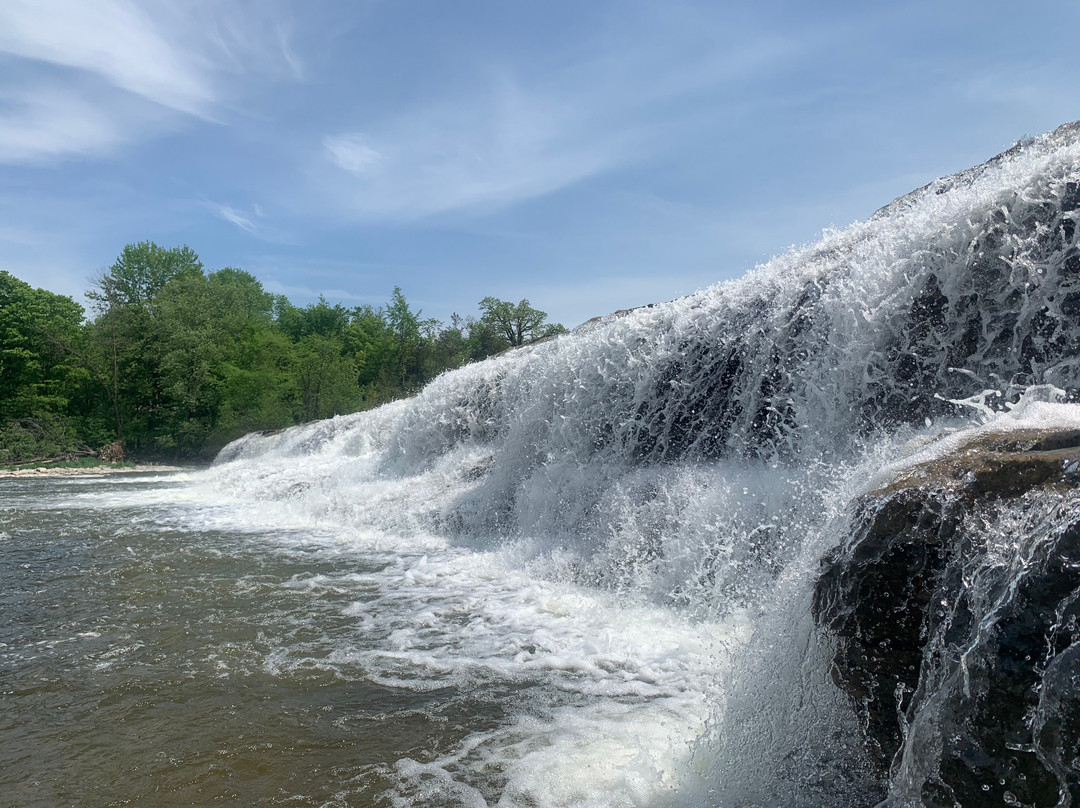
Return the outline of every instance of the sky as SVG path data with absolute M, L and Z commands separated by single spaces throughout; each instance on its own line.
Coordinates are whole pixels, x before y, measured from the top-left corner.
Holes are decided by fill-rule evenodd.
M 738 276 L 774 255 L 867 216 L 891 200 L 936 178 L 982 162 L 1017 141 L 1080 117 L 1080 2 L 1053 0 L 1022 6 L 1000 0 L 883 3 L 769 0 L 752 3 L 613 0 L 0 0 L 0 267 L 37 287 L 76 297 L 133 241 L 192 246 L 208 268 L 241 267 L 300 306 L 324 297 L 347 306 L 386 304 L 395 285 L 425 317 L 476 316 L 480 298 L 525 299 L 568 327 L 613 310 L 668 300 Z

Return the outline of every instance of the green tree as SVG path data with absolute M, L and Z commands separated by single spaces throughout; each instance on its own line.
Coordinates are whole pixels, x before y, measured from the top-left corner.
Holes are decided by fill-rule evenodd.
M 294 342 L 313 334 L 325 337 L 341 337 L 351 320 L 350 311 L 341 304 L 330 305 L 321 294 L 318 302 L 301 309 L 294 306 L 282 297 L 278 299 L 275 306 L 278 325 Z
M 36 289 L 0 272 L 0 457 L 60 451 L 80 440 L 96 446 L 118 437 L 134 455 L 169 451 L 179 456 L 209 451 L 248 431 L 277 427 L 372 407 L 415 391 L 444 370 L 565 330 L 523 300 L 516 305 L 489 296 L 480 302 L 480 319 L 453 316 L 448 327 L 413 310 L 398 286 L 386 306 L 348 308 L 322 299 L 302 308 L 266 292 L 254 275 L 231 267 L 207 273 L 196 253 L 187 246 L 166 248 L 149 241 L 126 245 L 112 266 L 100 273 L 88 293 L 94 317 L 85 323 L 82 309 L 69 298 Z
M 159 448 L 159 439 L 174 414 L 169 412 L 169 398 L 162 363 L 168 351 L 161 341 L 164 331 L 154 323 L 160 315 L 157 298 L 169 283 L 187 280 L 193 283 L 204 277 L 201 261 L 190 247 L 163 248 L 151 241 L 126 245 L 113 265 L 98 276 L 87 294 L 97 314 L 89 331 L 95 346 L 85 356 L 88 372 L 101 382 L 111 403 L 117 437 L 135 451 Z
M 422 339 L 420 311 L 412 312 L 400 287 L 394 286 L 391 302 L 385 307 L 384 314 L 391 337 L 394 353 L 394 365 L 395 379 L 402 393 L 406 392 L 421 380 L 420 363 L 420 354 Z
M 490 327 L 512 347 L 518 347 L 548 337 L 567 332 L 561 324 L 547 324 L 547 314 L 532 307 L 526 298 L 515 304 L 489 296 L 480 301 L 479 306 L 482 312 L 480 322 Z
M 65 345 L 75 342 L 83 317 L 83 309 L 70 298 L 32 287 L 5 271 L 0 271 L 0 417 L 24 417 L 48 413 L 60 413 L 66 410 L 75 372 Z
M 396 364 L 395 339 L 381 309 L 377 309 L 369 305 L 353 308 L 350 317 L 350 321 L 343 334 L 343 346 L 345 353 L 355 361 L 357 369 L 357 384 L 360 390 L 362 406 L 368 408 L 384 403 L 399 395 L 399 385 L 394 381 Z
M 179 274 L 166 284 L 153 300 L 153 327 L 161 353 L 159 366 L 163 395 L 163 414 L 153 436 L 154 446 L 183 455 L 217 448 L 246 431 L 284 426 L 306 417 L 316 418 L 346 410 L 354 402 L 342 403 L 342 387 L 356 399 L 355 374 L 347 375 L 341 385 L 327 379 L 326 351 L 308 351 L 307 340 L 331 340 L 340 355 L 340 339 L 313 333 L 301 339 L 302 346 L 292 344 L 277 327 L 273 318 L 275 300 L 251 274 L 230 267 L 207 274 Z M 309 411 L 299 411 L 305 393 Z
M 448 326 L 439 328 L 432 341 L 431 360 L 431 370 L 430 374 L 432 378 L 445 370 L 457 368 L 467 363 L 470 359 L 470 346 L 468 334 L 469 322 L 454 312 Z
M 0 271 L 0 462 L 14 462 L 85 449 L 86 443 L 101 444 L 103 435 L 88 376 L 73 357 L 73 348 L 81 343 L 83 309 L 70 298 L 33 287 L 4 271 Z
M 467 318 L 467 342 L 470 360 L 477 361 L 502 352 L 508 350 L 511 346 L 507 339 L 495 325 L 489 321 Z
M 153 242 L 147 241 L 125 246 L 113 265 L 94 280 L 94 287 L 86 294 L 100 312 L 116 307 L 145 306 L 150 304 L 162 288 L 175 277 L 186 274 L 202 274 L 203 266 L 196 253 L 187 246 L 164 248 Z
M 301 339 L 297 346 L 298 371 L 303 408 L 302 421 L 310 421 L 357 411 L 361 404 L 360 391 L 356 383 L 357 369 L 355 361 L 344 354 L 342 341 L 339 337 L 310 334 Z
M 208 279 L 201 272 L 176 275 L 155 295 L 149 340 L 157 348 L 157 372 L 160 391 L 159 412 L 148 440 L 155 450 L 172 450 L 177 457 L 198 448 L 215 427 L 220 403 L 220 391 L 215 370 L 224 359 L 227 347 L 221 321 L 223 317 Z
M 214 449 L 248 432 L 290 425 L 302 419 L 298 372 L 299 359 L 297 347 L 274 325 L 263 328 L 255 328 L 237 345 L 235 353 L 216 366 L 221 402 L 215 430 L 208 440 L 209 448 Z
M 275 322 L 276 301 L 249 272 L 226 267 L 208 275 L 209 306 L 214 312 L 212 338 L 217 347 L 211 370 L 218 407 L 212 433 L 206 438 L 209 448 L 215 449 L 246 432 L 289 425 L 296 421 L 299 396 L 295 376 L 297 360 L 295 347 Z
M 245 330 L 252 327 L 272 325 L 274 316 L 274 296 L 266 292 L 260 282 L 248 272 L 230 267 L 226 267 L 208 274 L 207 278 L 210 290 L 219 319 L 224 323 L 231 324 L 232 335 L 237 336 Z

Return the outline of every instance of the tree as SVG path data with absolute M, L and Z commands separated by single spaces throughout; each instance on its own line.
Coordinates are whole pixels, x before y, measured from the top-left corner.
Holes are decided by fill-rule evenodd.
M 468 336 L 469 321 L 455 313 L 451 315 L 449 327 L 439 327 L 432 343 L 432 349 L 430 357 L 431 373 L 432 378 L 445 370 L 456 368 L 465 364 L 470 358 L 470 348 Z
M 237 269 L 225 268 L 207 275 L 208 306 L 215 314 L 209 336 L 216 346 L 213 363 L 209 366 L 217 405 L 212 431 L 204 440 L 211 450 L 249 431 L 283 426 L 293 423 L 296 417 L 296 403 L 299 398 L 295 376 L 296 348 L 273 320 L 277 302 L 250 273 Z
M 159 411 L 147 440 L 157 450 L 172 449 L 178 457 L 202 443 L 215 427 L 220 401 L 220 393 L 214 371 L 232 345 L 221 325 L 224 314 L 208 279 L 201 273 L 176 275 L 154 297 L 154 315 L 150 324 L 150 339 L 157 349 L 157 370 L 160 394 Z
M 125 246 L 113 265 L 94 280 L 94 288 L 86 293 L 97 312 L 91 331 L 97 350 L 91 354 L 95 365 L 90 372 L 103 383 L 112 405 L 117 438 L 131 444 L 133 448 L 150 448 L 168 415 L 161 363 L 166 352 L 160 342 L 162 331 L 153 324 L 159 313 L 156 306 L 158 296 L 167 285 L 179 279 L 204 280 L 202 264 L 196 253 L 187 246 L 168 248 L 147 241 Z
M 187 246 L 168 248 L 146 241 L 125 246 L 112 266 L 100 273 L 88 293 L 94 318 L 84 322 L 82 308 L 69 298 L 36 289 L 0 271 L 0 459 L 52 454 L 120 439 L 135 456 L 171 451 L 178 455 L 202 454 L 247 431 L 277 427 L 372 407 L 414 392 L 444 370 L 566 330 L 523 300 L 516 305 L 490 296 L 480 302 L 481 318 L 453 316 L 448 327 L 413 310 L 398 286 L 386 306 L 349 308 L 320 299 L 302 309 L 265 291 L 254 275 L 230 267 L 206 273 L 197 254 Z
M 234 353 L 214 368 L 219 381 L 221 403 L 215 430 L 208 440 L 211 449 L 217 448 L 229 441 L 252 431 L 290 425 L 301 419 L 300 411 L 302 395 L 299 389 L 297 348 L 273 323 L 265 327 L 256 327 L 237 345 Z
M 547 314 L 530 306 L 529 302 L 526 298 L 515 304 L 489 296 L 480 301 L 479 307 L 483 313 L 480 322 L 489 326 L 505 339 L 510 347 L 518 347 L 548 337 L 567 332 L 561 324 L 550 324 L 546 322 Z
M 63 412 L 67 405 L 67 387 L 71 379 L 73 369 L 63 345 L 73 341 L 82 321 L 83 309 L 70 298 L 32 287 L 5 271 L 0 271 L 0 416 L 23 417 L 49 412 Z
M 413 384 L 421 380 L 417 378 L 419 367 L 419 353 L 422 336 L 421 329 L 420 311 L 414 312 L 410 309 L 400 287 L 394 286 L 391 302 L 386 306 L 384 314 L 391 337 L 395 355 L 395 377 L 403 393 Z
M 276 301 L 276 307 L 278 325 L 293 341 L 300 341 L 304 336 L 315 335 L 326 337 L 340 337 L 350 322 L 350 311 L 341 304 L 330 305 L 321 294 L 318 302 L 301 309 L 294 306 L 282 297 Z
M 85 373 L 73 359 L 71 348 L 80 342 L 84 310 L 70 298 L 35 288 L 4 271 L 0 271 L 0 462 L 20 461 L 84 449 L 87 442 L 99 443 L 101 433 Z
M 272 325 L 274 306 L 274 297 L 263 289 L 262 284 L 249 272 L 229 267 L 208 273 L 207 278 L 216 313 L 225 326 L 230 329 L 234 338 L 247 328 Z
M 356 383 L 357 369 L 355 362 L 344 354 L 342 342 L 338 337 L 309 334 L 298 343 L 298 369 L 303 408 L 302 418 L 304 422 L 357 411 L 360 407 L 360 392 Z
M 203 266 L 196 253 L 186 245 L 174 248 L 163 248 L 153 242 L 147 241 L 125 246 L 113 265 L 94 280 L 95 287 L 86 294 L 100 312 L 118 306 L 147 306 L 165 285 L 175 277 L 185 274 L 202 274 Z
M 326 381 L 327 352 L 306 350 L 307 340 L 332 341 L 340 356 L 340 339 L 311 333 L 295 345 L 279 331 L 273 319 L 274 299 L 251 274 L 231 267 L 207 274 L 183 273 L 172 278 L 154 297 L 152 327 L 160 352 L 159 363 L 162 397 L 161 416 L 150 439 L 158 450 L 170 448 L 179 456 L 215 448 L 247 431 L 285 426 L 301 418 L 316 418 L 350 409 L 352 402 L 342 403 L 341 388 L 355 400 L 355 375 L 347 372 L 342 383 Z M 301 318 L 314 309 L 334 310 L 321 301 L 319 306 L 297 311 Z M 301 413 L 300 401 L 308 407 Z
M 357 368 L 357 382 L 365 408 L 384 403 L 398 395 L 399 386 L 394 382 L 392 369 L 396 362 L 395 339 L 381 310 L 367 304 L 353 309 L 343 336 L 344 352 L 355 361 Z

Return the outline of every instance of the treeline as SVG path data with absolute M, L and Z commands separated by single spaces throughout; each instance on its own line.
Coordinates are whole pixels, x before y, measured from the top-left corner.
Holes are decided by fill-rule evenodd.
M 10 463 L 66 454 L 90 453 L 107 444 L 119 444 L 129 457 L 189 457 L 209 454 L 248 431 L 277 428 L 369 408 L 414 392 L 444 370 L 565 331 L 524 300 L 516 304 L 490 297 L 479 302 L 479 317 L 452 316 L 450 324 L 423 318 L 397 287 L 386 305 L 349 307 L 324 301 L 298 308 L 282 296 L 267 293 L 252 274 L 232 267 L 207 272 L 195 252 L 186 246 L 168 249 L 146 242 L 126 246 L 114 264 L 98 276 L 86 296 L 91 302 L 90 316 L 71 298 L 35 288 L 0 270 L 0 462 Z

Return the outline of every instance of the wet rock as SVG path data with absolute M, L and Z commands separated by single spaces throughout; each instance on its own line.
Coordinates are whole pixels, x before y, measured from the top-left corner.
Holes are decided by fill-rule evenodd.
M 1080 799 L 1080 430 L 1028 431 L 982 436 L 942 458 L 908 470 L 888 486 L 857 501 L 850 541 L 827 557 L 815 593 L 814 616 L 834 644 L 833 677 L 864 721 L 867 758 L 891 784 L 891 804 L 941 806 L 1024 805 L 1057 806 L 1062 798 Z

